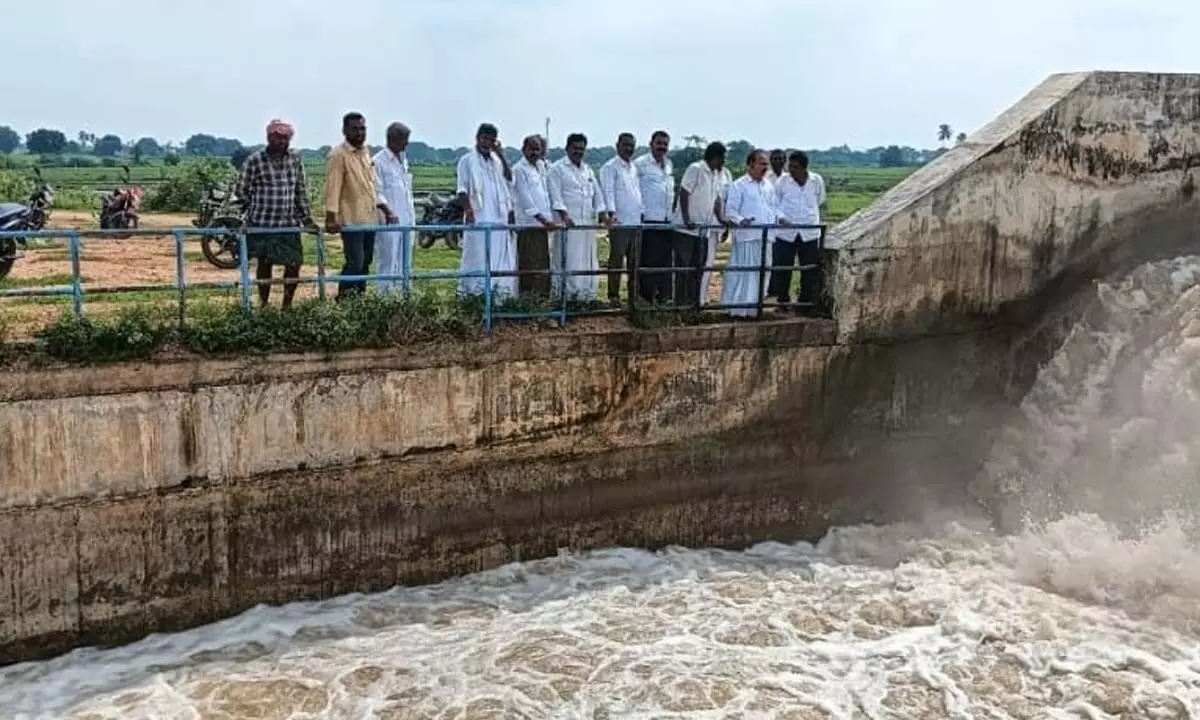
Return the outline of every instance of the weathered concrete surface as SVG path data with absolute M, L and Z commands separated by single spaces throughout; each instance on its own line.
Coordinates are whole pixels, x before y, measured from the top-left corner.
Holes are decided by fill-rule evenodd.
M 833 342 L 832 323 L 773 323 L 755 327 L 719 326 L 644 333 L 632 332 L 559 335 L 519 344 L 471 344 L 447 353 L 441 346 L 433 353 L 359 352 L 330 359 L 313 356 L 169 363 L 4 374 L 0 380 L 0 509 L 79 499 L 96 499 L 235 480 L 289 470 L 319 469 L 445 450 L 458 451 L 524 442 L 564 442 L 582 428 L 602 439 L 604 447 L 658 444 L 737 427 L 775 398 L 780 381 L 812 373 L 804 363 L 821 362 L 822 353 L 780 356 L 765 365 L 761 347 L 827 345 Z M 460 355 L 465 347 L 475 349 L 473 356 Z
M 894 347 L 833 345 L 831 324 L 786 321 L 759 325 L 542 339 L 528 348 L 473 346 L 474 365 L 435 364 L 415 353 L 359 353 L 322 361 L 306 357 L 56 371 L 4 379 L 0 416 L 3 502 L 0 518 L 0 662 L 41 656 L 83 644 L 112 643 L 211 621 L 254 606 L 422 582 L 555 552 L 618 545 L 738 546 L 764 539 L 816 538 L 832 525 L 929 506 L 938 494 L 961 495 L 963 483 L 945 481 L 970 475 L 984 417 L 1007 381 L 1004 336 L 940 338 Z
M 962 332 L 1005 315 L 1005 309 L 1033 300 L 1027 316 L 1036 316 L 1048 305 L 1036 298 L 1052 289 L 1054 298 L 1126 261 L 1132 252 L 1168 254 L 1194 240 L 1200 217 L 1200 198 L 1196 198 L 1196 169 L 1200 164 L 1200 75 L 1096 72 L 1053 76 L 1004 114 L 832 231 L 829 246 L 839 248 L 833 292 L 841 341 L 897 339 L 935 332 Z

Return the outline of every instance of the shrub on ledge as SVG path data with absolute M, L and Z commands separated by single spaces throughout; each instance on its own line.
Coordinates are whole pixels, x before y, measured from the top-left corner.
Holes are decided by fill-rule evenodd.
M 307 299 L 286 312 L 273 307 L 246 310 L 236 305 L 189 305 L 186 325 L 181 329 L 172 311 L 164 308 L 125 307 L 112 316 L 78 318 L 68 312 L 37 334 L 42 349 L 51 358 L 74 363 L 97 363 L 148 358 L 164 348 L 175 347 L 206 355 L 255 354 L 279 352 L 332 351 L 392 346 L 439 339 L 466 339 L 482 333 L 480 314 L 471 300 L 447 301 L 428 294 L 406 298 L 369 294 L 344 303 Z
M 474 339 L 483 335 L 483 301 L 482 297 L 454 298 L 428 291 L 408 298 L 370 293 L 346 302 L 312 299 L 300 302 L 287 312 L 274 307 L 246 310 L 235 304 L 189 303 L 186 322 L 181 329 L 175 307 L 138 305 L 125 307 L 110 315 L 86 315 L 80 319 L 68 311 L 37 333 L 36 345 L 6 343 L 4 322 L 0 322 L 0 363 L 22 362 L 24 357 L 35 363 L 38 356 L 75 364 L 91 364 L 148 359 L 163 350 L 177 350 L 212 356 L 245 355 L 286 352 L 335 351 L 412 345 L 417 343 Z M 669 309 L 665 312 L 635 312 L 633 327 L 652 328 L 719 320 L 720 315 L 706 316 Z M 562 309 L 558 301 L 542 301 L 523 298 L 503 300 L 494 307 L 496 313 L 540 313 Z M 581 315 L 613 312 L 600 302 L 572 301 L 567 304 L 572 320 Z M 616 310 L 621 319 L 630 319 L 624 311 Z M 497 326 L 515 322 L 497 319 Z M 547 319 L 541 324 L 552 325 L 556 321 Z

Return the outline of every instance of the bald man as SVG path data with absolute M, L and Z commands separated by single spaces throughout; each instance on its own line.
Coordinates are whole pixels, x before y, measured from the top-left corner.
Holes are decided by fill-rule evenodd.
M 521 159 L 512 167 L 514 211 L 514 224 L 519 228 L 517 236 L 517 249 L 518 271 L 530 273 L 520 275 L 518 285 L 521 296 L 550 297 L 550 282 L 549 233 L 557 227 L 549 198 L 546 166 L 543 160 L 543 144 L 539 136 L 531 135 L 524 139 Z
M 386 146 L 373 157 L 373 164 L 379 196 L 376 202 L 391 209 L 395 217 L 395 224 L 410 226 L 416 224 L 411 172 L 406 154 L 411 130 L 401 122 L 393 122 L 386 129 Z M 413 246 L 411 230 L 378 232 L 376 246 L 378 256 L 377 275 L 407 276 L 411 263 Z M 380 293 L 387 293 L 402 289 L 402 282 L 386 278 L 377 280 L 377 287 Z

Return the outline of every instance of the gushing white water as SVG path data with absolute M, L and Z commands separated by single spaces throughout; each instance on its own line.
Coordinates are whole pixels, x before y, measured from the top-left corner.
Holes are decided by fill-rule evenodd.
M 1200 555 L 1190 524 L 1200 445 L 1184 422 L 1200 418 L 1200 376 L 1192 338 L 1200 336 L 1200 261 L 1186 259 L 1142 268 L 1124 284 L 1103 288 L 1104 312 L 1081 324 L 1034 389 L 998 447 L 988 471 L 1004 481 L 999 491 L 1029 520 L 1023 533 L 999 538 L 988 527 L 948 517 L 921 524 L 837 529 L 815 546 L 764 544 L 741 553 L 674 549 L 657 554 L 620 549 L 514 565 L 435 586 L 252 611 L 232 620 L 107 651 L 81 651 L 47 662 L 0 669 L 0 709 L 14 718 L 295 718 L 1014 718 L 1192 718 L 1200 714 Z

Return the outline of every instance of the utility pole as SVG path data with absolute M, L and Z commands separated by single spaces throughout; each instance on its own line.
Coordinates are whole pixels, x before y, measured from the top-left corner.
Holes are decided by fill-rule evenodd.
M 545 119 L 545 133 L 544 137 L 546 138 L 547 146 L 549 146 L 550 138 L 550 128 L 551 118 L 547 116 Z

